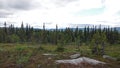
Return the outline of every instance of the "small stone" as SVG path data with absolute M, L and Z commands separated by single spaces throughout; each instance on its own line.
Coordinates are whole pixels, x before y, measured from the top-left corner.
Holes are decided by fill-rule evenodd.
M 49 57 L 48 60 L 51 60 L 53 58 Z
M 41 68 L 41 66 L 42 65 L 38 64 L 37 68 Z
M 53 54 L 46 53 L 42 55 L 46 56 L 56 56 L 58 54 L 54 54 Z
M 117 59 L 113 57 L 107 55 L 103 55 L 103 58 L 110 60 L 116 61 Z
M 80 54 L 73 54 L 75 55 L 71 55 L 70 58 L 73 59 L 80 57 Z

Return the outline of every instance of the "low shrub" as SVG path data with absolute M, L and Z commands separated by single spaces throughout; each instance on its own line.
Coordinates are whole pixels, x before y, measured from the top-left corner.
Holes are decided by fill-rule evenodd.
M 58 46 L 55 51 L 58 52 L 64 52 L 65 50 L 65 48 L 61 46 Z

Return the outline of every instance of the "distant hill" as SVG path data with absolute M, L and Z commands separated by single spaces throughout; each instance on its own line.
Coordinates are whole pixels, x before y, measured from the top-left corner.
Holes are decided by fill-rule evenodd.
M 71 29 L 75 30 L 77 26 L 80 30 L 84 30 L 84 28 L 89 26 L 89 28 L 93 28 L 93 25 L 95 27 L 96 25 L 96 28 L 102 27 L 100 28 L 106 28 L 110 27 L 111 28 L 115 28 L 119 31 L 120 31 L 120 27 L 112 27 L 108 25 L 104 25 L 98 24 L 97 25 L 91 24 L 72 24 L 68 27 Z M 58 28 L 60 30 L 65 30 L 67 28 L 59 28 L 59 25 Z M 51 29 L 46 28 L 46 30 L 55 30 L 55 28 L 51 28 Z M 33 28 L 36 30 L 43 29 L 41 28 Z
M 120 33 L 120 27 L 113 27 L 111 28 L 116 28 Z M 63 31 L 67 28 L 60 28 L 57 30 L 63 30 Z M 83 28 L 80 28 L 78 27 L 79 30 L 84 30 L 84 26 Z M 68 27 L 74 31 L 76 28 L 72 28 Z M 47 30 L 51 30 L 52 31 L 56 29 L 45 29 Z M 91 28 L 91 27 L 90 26 L 90 28 Z M 36 30 L 37 30 L 37 29 L 36 28 Z M 39 30 L 39 29 L 38 28 L 38 30 Z
M 115 27 L 119 32 L 120 32 L 120 27 Z

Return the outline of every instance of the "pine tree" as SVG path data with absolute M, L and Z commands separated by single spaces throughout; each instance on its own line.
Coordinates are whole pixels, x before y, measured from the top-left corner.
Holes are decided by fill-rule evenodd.
M 58 26 L 56 24 L 56 32 L 55 30 L 56 34 L 55 37 L 56 35 L 55 43 L 57 46 L 58 42 Z
M 91 47 L 92 45 L 92 53 L 98 55 L 104 55 L 105 44 L 107 40 L 105 33 L 106 32 L 101 32 L 101 34 L 98 30 L 93 36 L 92 40 L 91 44 L 92 43 Z
M 25 34 L 25 30 L 23 22 L 22 22 L 21 26 L 19 30 L 19 36 L 22 43 L 25 42 L 25 37 L 26 39 Z
M 7 33 L 7 23 L 5 21 L 4 25 L 3 34 L 3 40 L 6 44 L 8 36 Z

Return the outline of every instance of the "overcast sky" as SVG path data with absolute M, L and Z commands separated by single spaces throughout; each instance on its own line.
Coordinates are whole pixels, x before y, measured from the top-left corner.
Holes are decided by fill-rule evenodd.
M 24 24 L 28 24 L 27 23 L 34 27 L 38 28 L 42 28 L 43 23 L 45 23 L 47 28 L 55 28 L 55 26 L 57 23 L 60 28 L 65 27 L 72 27 L 74 25 L 76 26 L 82 24 L 96 24 L 109 25 L 114 27 L 115 26 L 120 26 L 120 0 L 0 0 L 0 26 L 2 26 L 3 22 L 6 21 L 8 25 L 9 24 L 14 24 L 16 26 L 20 26 L 20 25 L 23 20 Z

